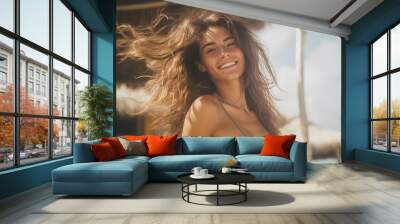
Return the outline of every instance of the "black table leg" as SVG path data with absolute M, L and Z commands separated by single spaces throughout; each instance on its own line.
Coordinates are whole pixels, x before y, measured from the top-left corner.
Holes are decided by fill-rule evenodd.
M 247 181 L 245 184 L 245 200 L 243 201 L 247 201 L 247 191 L 248 193 L 247 185 Z
M 217 206 L 219 206 L 219 184 L 217 184 Z
M 197 188 L 197 184 L 195 184 L 195 191 L 197 192 L 198 191 Z

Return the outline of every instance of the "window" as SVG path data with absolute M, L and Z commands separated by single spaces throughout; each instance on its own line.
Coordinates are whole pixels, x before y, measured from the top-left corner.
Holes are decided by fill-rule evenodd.
M 36 95 L 40 95 L 40 84 L 36 84 Z
M 34 73 L 33 68 L 34 67 L 30 66 L 29 67 L 28 75 L 30 80 L 33 80 L 34 78 Z
M 400 153 L 400 23 L 398 25 L 388 30 L 370 45 L 371 57 L 371 79 L 370 77 L 371 87 L 371 149 L 395 153 Z
M 7 75 L 4 71 L 0 71 L 0 84 L 5 85 L 7 84 Z
M 0 91 L 6 91 L 7 79 L 7 56 L 3 54 L 0 54 Z
M 5 55 L 0 54 L 0 67 L 6 68 L 7 66 L 7 56 Z
M 0 170 L 9 169 L 25 165 L 72 155 L 74 143 L 79 135 L 79 140 L 87 139 L 86 127 L 83 122 L 79 122 L 79 113 L 74 113 L 76 101 L 82 86 L 90 86 L 90 51 L 91 47 L 90 38 L 91 34 L 86 25 L 64 0 L 0 0 L 0 53 L 0 122 L 1 126 L 0 137 Z M 19 87 L 15 89 L 15 79 L 18 80 Z M 2 89 L 2 83 L 8 85 Z M 13 21 L 19 21 L 16 25 Z M 20 59 L 16 62 L 14 58 Z M 14 129 L 18 130 L 14 134 Z M 81 126 L 77 127 L 78 122 Z
M 29 81 L 28 84 L 28 92 L 29 94 L 33 94 L 34 92 L 34 85 L 32 81 Z
M 46 86 L 43 86 L 42 84 L 42 96 L 46 97 Z

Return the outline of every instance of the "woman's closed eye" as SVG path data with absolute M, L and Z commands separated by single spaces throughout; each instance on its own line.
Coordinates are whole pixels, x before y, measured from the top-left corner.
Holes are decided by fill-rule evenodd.
M 216 48 L 212 47 L 213 48 L 208 48 L 206 49 L 206 53 L 211 53 L 216 51 Z

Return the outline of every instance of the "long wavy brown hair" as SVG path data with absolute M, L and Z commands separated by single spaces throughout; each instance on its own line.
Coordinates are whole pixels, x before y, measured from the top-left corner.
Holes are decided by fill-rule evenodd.
M 121 35 L 117 40 L 117 55 L 120 61 L 129 59 L 138 60 L 143 60 L 152 74 L 149 81 L 145 83 L 145 89 L 150 93 L 150 99 L 139 113 L 150 113 L 153 118 L 153 124 L 162 129 L 169 134 L 181 134 L 186 113 L 195 99 L 200 96 L 214 93 L 216 88 L 210 77 L 199 70 L 196 63 L 200 61 L 199 46 L 199 40 L 209 27 L 217 26 L 225 28 L 233 35 L 243 52 L 246 60 L 245 72 L 241 77 L 245 93 L 246 102 L 250 110 L 254 112 L 265 129 L 272 134 L 278 134 L 281 118 L 276 109 L 270 90 L 276 82 L 270 63 L 262 46 L 257 40 L 254 35 L 241 21 L 226 15 L 205 10 L 196 9 L 184 12 L 179 15 L 168 15 L 161 10 L 158 16 L 151 25 L 138 27 L 123 24 L 117 27 L 117 34 Z

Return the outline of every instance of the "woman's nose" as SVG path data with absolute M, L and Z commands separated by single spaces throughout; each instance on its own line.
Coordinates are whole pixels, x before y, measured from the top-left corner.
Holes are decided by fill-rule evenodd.
M 220 52 L 221 56 L 229 56 L 230 54 L 229 50 L 226 46 L 222 46 L 221 48 L 220 46 Z

